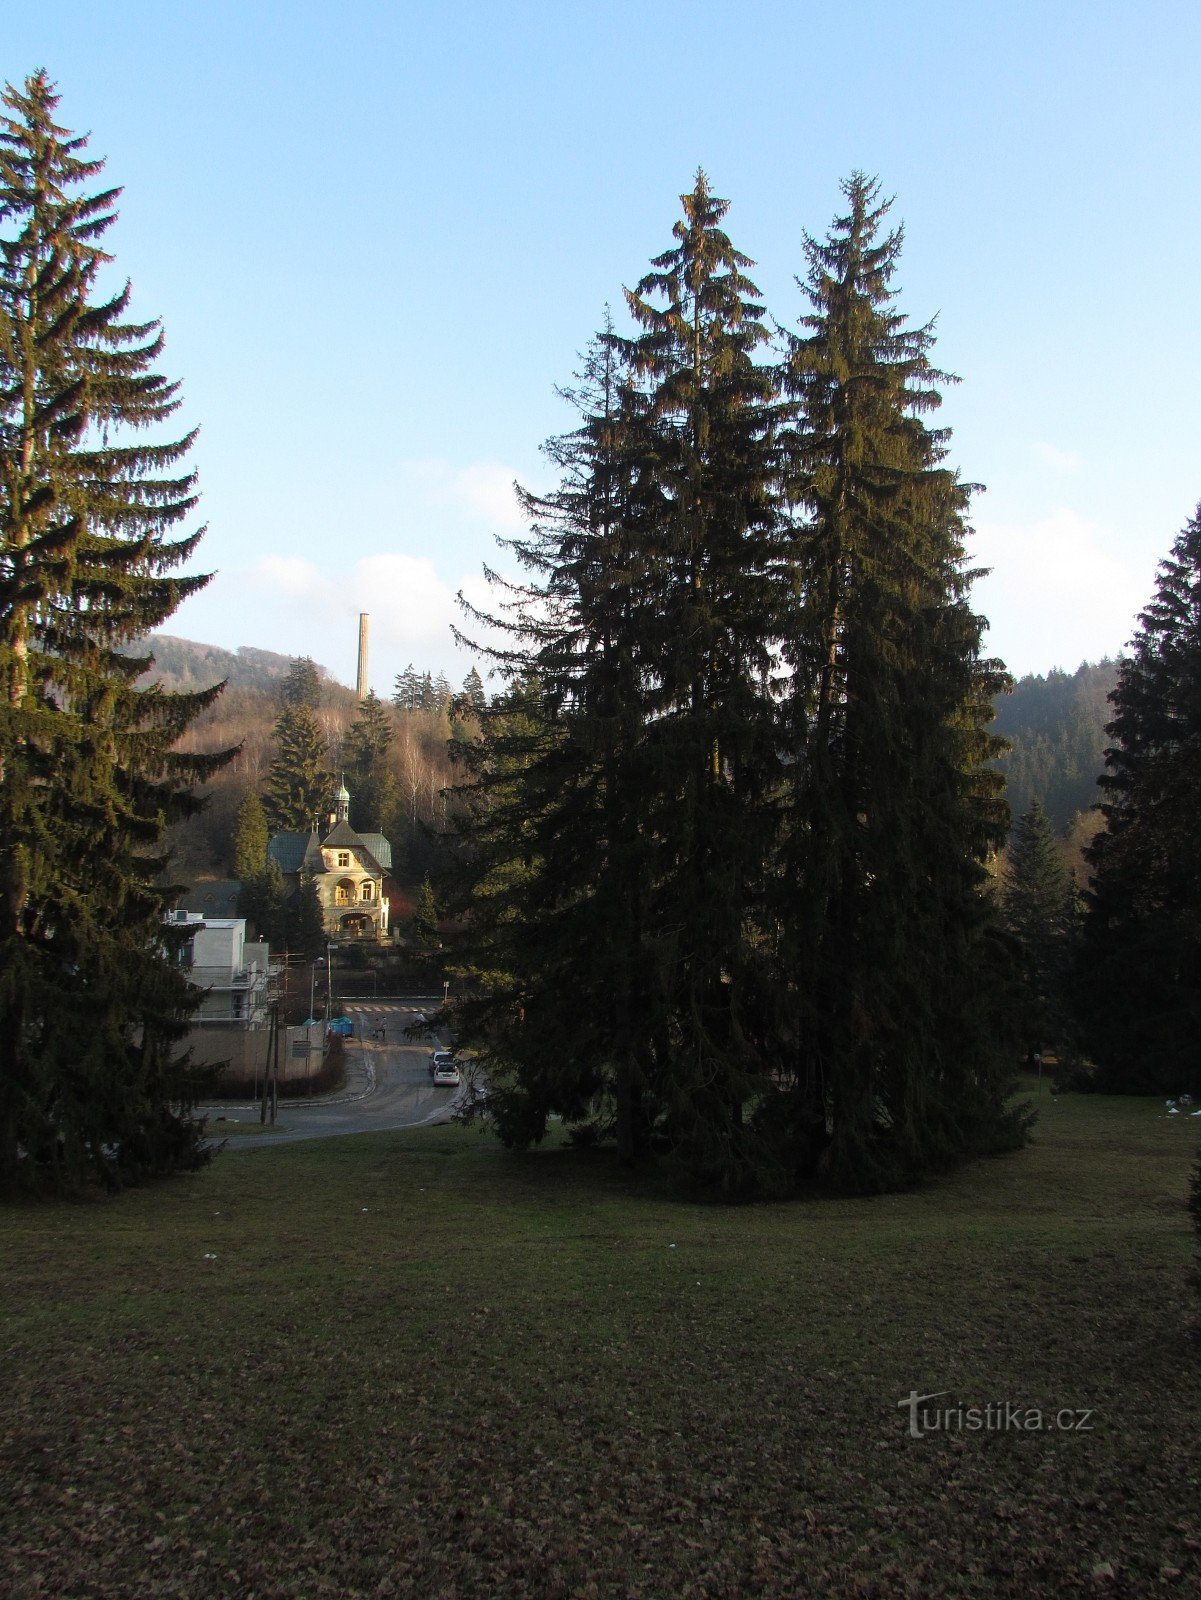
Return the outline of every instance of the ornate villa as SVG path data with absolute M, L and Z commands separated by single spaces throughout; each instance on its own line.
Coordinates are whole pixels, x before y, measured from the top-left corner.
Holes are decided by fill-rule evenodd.
M 325 838 L 320 838 L 316 829 L 308 833 L 285 831 L 274 834 L 268 845 L 268 857 L 277 863 L 287 882 L 298 883 L 303 872 L 312 876 L 322 908 L 327 938 L 386 938 L 389 926 L 389 902 L 384 893 L 385 876 L 392 870 L 391 844 L 381 833 L 358 833 L 348 825 L 350 794 L 343 783 L 337 794 L 335 814 Z

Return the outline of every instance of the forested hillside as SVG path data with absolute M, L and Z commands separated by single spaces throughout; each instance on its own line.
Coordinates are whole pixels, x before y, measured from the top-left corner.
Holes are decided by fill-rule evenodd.
M 157 634 L 147 643 L 156 660 L 145 680 L 172 689 L 194 689 L 225 679 L 228 687 L 191 730 L 188 743 L 195 749 L 215 749 L 241 743 L 241 753 L 207 786 L 210 802 L 204 813 L 173 830 L 174 873 L 188 879 L 232 875 L 233 817 L 248 788 L 261 788 L 276 752 L 275 725 L 281 709 L 280 692 L 293 658 L 248 646 L 233 650 Z M 1008 798 L 1015 820 L 1040 798 L 1057 833 L 1068 833 L 1076 816 L 1094 806 L 1106 739 L 1104 727 L 1110 715 L 1107 696 L 1116 679 L 1117 663 L 1107 660 L 1069 673 L 1059 670 L 1022 677 L 1011 694 L 998 698 L 995 728 L 1012 746 L 998 764 L 1008 779 Z M 408 670 L 398 678 L 392 703 L 384 703 L 393 734 L 386 759 L 396 788 L 391 815 L 383 828 L 395 845 L 399 871 L 416 883 L 437 859 L 429 830 L 446 819 L 440 791 L 453 780 L 447 750 L 455 694 L 445 680 Z M 345 739 L 359 705 L 353 691 L 317 665 L 320 687 L 318 717 L 332 773 L 340 769 Z M 480 694 L 479 678 L 471 674 L 463 689 L 473 698 Z
M 242 688 L 273 694 L 277 693 L 293 662 L 291 657 L 249 646 L 240 646 L 237 651 L 157 633 L 144 641 L 126 648 L 126 654 L 151 652 L 154 658 L 153 665 L 140 681 L 144 685 L 158 683 L 170 690 L 189 691 L 224 680 L 232 688 Z M 317 670 L 323 679 L 328 678 L 326 669 L 319 666 Z
M 279 748 L 276 729 L 283 707 L 283 689 L 294 659 L 244 645 L 235 652 L 196 642 L 156 634 L 139 648 L 154 652 L 154 666 L 142 681 L 159 683 L 166 689 L 193 689 L 225 679 L 227 688 L 190 728 L 184 743 L 189 750 L 214 750 L 240 744 L 239 754 L 202 789 L 209 802 L 201 814 L 169 830 L 174 881 L 233 876 L 234 820 L 240 804 L 250 789 L 262 794 Z M 470 673 L 461 693 L 431 674 L 401 674 L 393 700 L 381 702 L 385 741 L 382 814 L 365 816 L 366 785 L 356 793 L 354 740 L 350 737 L 360 708 L 356 693 L 316 665 L 317 704 L 314 710 L 326 770 L 332 776 L 345 774 L 352 793 L 351 822 L 360 828 L 383 831 L 392 842 L 397 879 L 414 884 L 439 866 L 438 834 L 446 827 L 446 803 L 441 792 L 452 782 L 447 742 L 482 691 L 478 675 Z
M 1055 668 L 1046 675 L 1029 674 L 1018 681 L 1012 693 L 998 698 L 994 730 L 1009 741 L 1012 749 L 997 763 L 1008 779 L 1008 799 L 1015 820 L 1029 810 L 1032 800 L 1040 799 L 1057 833 L 1068 831 L 1078 813 L 1087 811 L 1099 800 L 1095 782 L 1102 768 L 1106 744 L 1105 725 L 1113 717 L 1107 698 L 1117 679 L 1118 663 L 1108 659 L 1096 664 L 1083 663 L 1073 674 Z

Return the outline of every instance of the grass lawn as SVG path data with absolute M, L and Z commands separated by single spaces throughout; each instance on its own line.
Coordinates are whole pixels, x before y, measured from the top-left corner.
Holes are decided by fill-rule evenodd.
M 730 1209 L 693 1205 L 630 1180 L 602 1153 L 507 1153 L 480 1131 L 444 1127 L 225 1153 L 205 1173 L 113 1199 L 0 1210 L 2 1397 L 0 1401 L 0 1594 L 27 1596 L 1005 1596 L 1201 1593 L 1201 1421 L 1187 1180 L 1201 1120 L 1166 1119 L 1158 1102 L 1046 1096 L 1032 1147 L 899 1197 Z M 911 1437 L 903 1397 L 948 1390 L 933 1407 L 1041 1407 L 1044 1430 L 965 1426 Z M 1086 1432 L 1050 1425 L 1066 1410 L 1090 1412 Z

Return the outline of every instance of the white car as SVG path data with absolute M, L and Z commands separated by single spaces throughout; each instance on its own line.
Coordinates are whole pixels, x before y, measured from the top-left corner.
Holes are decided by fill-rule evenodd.
M 452 1060 L 436 1063 L 433 1068 L 433 1082 L 435 1086 L 459 1086 L 461 1081 L 459 1070 L 455 1062 Z
M 431 1076 L 437 1082 L 436 1075 L 439 1068 L 455 1068 L 455 1061 L 453 1053 L 446 1049 L 436 1049 L 431 1051 L 428 1060 L 428 1069 Z

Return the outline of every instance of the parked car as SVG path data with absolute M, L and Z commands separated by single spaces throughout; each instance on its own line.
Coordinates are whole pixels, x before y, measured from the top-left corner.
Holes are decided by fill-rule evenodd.
M 436 1064 L 433 1071 L 433 1082 L 435 1086 L 459 1086 L 461 1081 L 458 1067 L 453 1060 Z
M 440 1067 L 450 1067 L 456 1070 L 456 1083 L 458 1080 L 453 1053 L 446 1049 L 436 1049 L 430 1052 L 428 1063 L 428 1069 L 432 1078 L 437 1082 L 436 1073 Z

